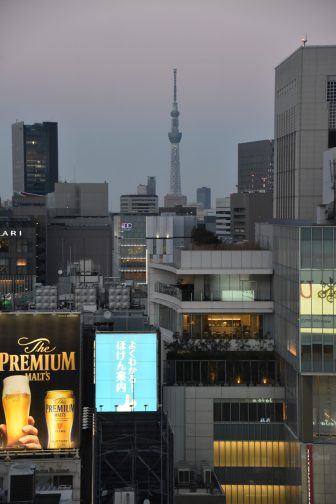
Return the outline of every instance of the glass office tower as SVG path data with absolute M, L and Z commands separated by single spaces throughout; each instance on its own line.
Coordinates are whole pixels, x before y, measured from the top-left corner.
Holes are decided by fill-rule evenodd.
M 18 122 L 12 125 L 12 152 L 13 174 L 13 193 L 25 192 L 42 195 L 44 195 L 54 191 L 55 184 L 58 180 L 58 125 L 54 122 L 48 122 L 38 123 L 31 125 L 26 125 L 22 122 Z

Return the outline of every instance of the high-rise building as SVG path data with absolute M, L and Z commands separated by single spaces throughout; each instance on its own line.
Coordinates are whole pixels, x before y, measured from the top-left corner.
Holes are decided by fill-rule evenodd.
M 137 189 L 137 194 L 140 195 L 144 195 L 155 196 L 156 194 L 156 177 L 154 176 L 148 176 L 147 179 L 147 184 L 138 184 Z
M 166 353 L 163 365 L 162 403 L 174 430 L 174 462 L 178 487 L 193 488 L 193 495 L 202 495 L 196 489 L 202 486 L 204 499 L 191 497 L 189 502 L 224 502 L 228 504 L 259 503 L 299 504 L 301 491 L 300 446 L 286 424 L 286 397 L 280 378 L 280 370 L 272 337 L 273 302 L 272 297 L 272 255 L 270 251 L 251 248 L 220 249 L 208 245 L 202 250 L 179 249 L 172 257 L 169 266 L 162 261 L 162 248 L 150 257 L 148 268 L 148 302 L 150 322 L 160 328 L 161 336 L 165 343 Z M 212 485 L 213 495 L 206 494 L 204 489 Z
M 233 241 L 240 242 L 248 242 L 253 243 L 255 236 L 255 224 L 258 222 L 266 222 L 272 218 L 272 206 L 273 200 L 272 193 L 234 193 L 230 195 L 231 209 L 231 233 Z
M 156 177 L 154 176 L 148 176 L 147 181 L 147 194 L 150 195 L 156 195 Z
M 336 146 L 336 46 L 305 46 L 298 49 L 275 68 L 275 128 L 274 145 L 275 149 L 274 180 L 274 217 L 282 219 L 314 220 L 316 207 L 322 203 L 322 176 L 323 154 L 325 150 Z
M 131 194 L 129 195 L 120 195 L 120 212 L 128 214 L 158 214 L 158 195 L 136 194 Z
M 36 123 L 32 125 L 25 125 L 24 122 L 16 122 L 12 127 L 12 153 L 13 175 L 13 192 L 26 192 L 35 194 L 44 195 L 54 191 L 55 184 L 58 180 L 58 127 L 56 122 L 50 122 Z
M 137 194 L 140 195 L 147 195 L 147 185 L 143 184 L 139 184 L 137 187 Z
M 121 282 L 134 282 L 134 284 L 146 284 L 147 259 L 146 238 L 146 215 L 136 215 L 134 213 L 121 213 L 118 215 L 114 215 L 114 240 L 113 263 L 113 277 L 120 279 Z
M 202 188 L 197 188 L 197 203 L 202 205 L 203 209 L 210 209 L 211 207 L 211 189 L 208 187 L 200 187 Z
M 176 255 L 176 250 L 185 246 L 190 246 L 192 232 L 197 223 L 196 215 L 160 215 L 146 217 L 146 237 L 148 258 L 152 258 L 163 263 L 173 263 L 174 257 L 174 252 Z
M 223 198 L 216 198 L 216 235 L 223 241 L 230 241 L 231 237 L 231 210 L 230 197 Z
M 176 67 L 174 70 L 174 96 L 171 114 L 171 130 L 168 135 L 171 146 L 170 180 L 170 192 L 164 197 L 164 206 L 170 206 L 182 204 L 186 204 L 186 197 L 182 195 L 181 188 L 180 163 L 179 146 L 183 134 L 179 130 L 179 114 L 177 100 L 177 85 L 176 81 L 177 73 Z
M 55 188 L 54 192 L 48 194 L 47 199 L 47 204 L 49 216 L 69 216 L 74 217 L 78 216 L 85 217 L 99 217 L 108 216 L 108 185 L 106 182 L 100 183 L 76 183 L 60 182 L 55 184 Z
M 274 152 L 274 144 L 273 140 L 261 140 L 259 141 L 247 142 L 238 144 L 238 192 L 273 192 L 273 187 Z
M 331 483 L 334 473 L 334 461 L 336 457 L 336 352 L 335 340 L 336 328 L 336 319 L 334 315 L 336 306 L 334 269 L 336 265 L 336 259 L 333 252 L 336 246 L 335 226 L 302 225 L 295 223 L 261 224 L 257 225 L 257 241 L 263 248 L 271 248 L 273 252 L 273 285 L 274 311 L 273 332 L 278 355 L 286 401 L 286 423 L 300 444 L 301 452 L 302 484 L 302 503 L 336 502 L 336 486 Z

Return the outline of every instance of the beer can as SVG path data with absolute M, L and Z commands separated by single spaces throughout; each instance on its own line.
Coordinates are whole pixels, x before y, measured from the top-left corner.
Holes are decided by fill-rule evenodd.
M 75 411 L 75 398 L 72 390 L 52 390 L 46 392 L 45 401 L 45 415 L 48 432 L 48 449 L 65 449 L 74 447 L 71 437 Z

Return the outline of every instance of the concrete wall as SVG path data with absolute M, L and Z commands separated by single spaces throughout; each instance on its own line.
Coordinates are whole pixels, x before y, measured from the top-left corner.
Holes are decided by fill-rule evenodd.
M 272 274 L 273 270 L 272 263 L 272 254 L 270 251 L 262 250 L 216 250 L 196 251 L 182 250 L 180 264 L 181 274 L 191 273 L 198 274 L 212 274 L 216 273 L 229 274 L 247 273 L 254 274 Z

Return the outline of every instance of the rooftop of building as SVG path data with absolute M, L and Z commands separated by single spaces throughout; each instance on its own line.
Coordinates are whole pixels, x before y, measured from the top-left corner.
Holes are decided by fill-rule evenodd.
M 257 223 L 258 225 L 263 224 L 290 227 L 332 227 L 336 226 L 334 220 L 330 220 L 329 222 L 320 223 L 316 223 L 308 220 L 298 220 L 292 219 L 294 220 L 286 219 L 272 219 L 261 223 Z
M 158 198 L 158 196 L 157 195 L 149 194 L 123 194 L 119 196 L 121 197 L 120 198 L 130 197 L 135 198 Z
M 294 51 L 277 65 L 276 64 L 275 69 L 279 68 L 280 66 L 289 60 L 293 57 L 299 52 L 305 50 L 316 50 L 316 49 L 320 50 L 324 50 L 329 48 L 331 49 L 335 49 L 336 51 L 336 45 L 304 45 L 306 46 L 301 45 Z
M 200 251 L 246 251 L 265 250 L 257 244 L 253 243 L 244 242 L 242 243 L 228 243 L 206 244 L 192 243 L 190 247 L 185 247 L 185 250 Z

